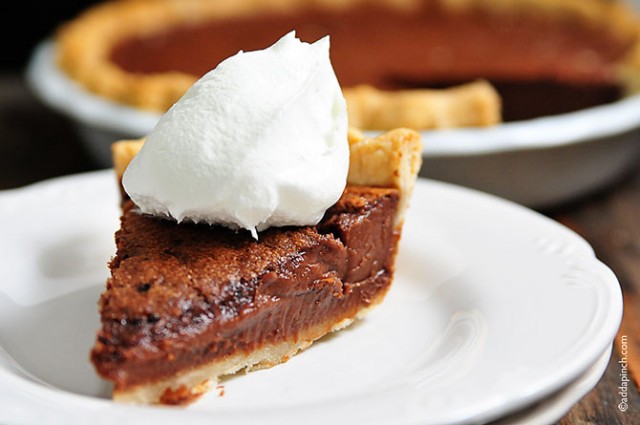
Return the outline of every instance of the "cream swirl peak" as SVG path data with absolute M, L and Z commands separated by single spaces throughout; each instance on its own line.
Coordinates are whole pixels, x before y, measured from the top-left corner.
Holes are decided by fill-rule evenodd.
M 165 216 L 180 221 L 202 222 L 249 230 L 256 239 L 257 232 L 272 226 L 303 225 L 316 225 L 327 209 L 337 201 L 345 188 L 349 164 L 346 104 L 329 58 L 329 37 L 324 38 L 312 44 L 301 42 L 292 31 L 266 50 L 239 53 L 225 60 L 195 83 L 162 117 L 123 176 L 123 187 L 143 213 Z

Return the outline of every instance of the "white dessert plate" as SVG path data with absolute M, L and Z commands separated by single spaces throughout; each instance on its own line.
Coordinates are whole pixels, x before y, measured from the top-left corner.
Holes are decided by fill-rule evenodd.
M 589 245 L 570 230 L 530 210 L 469 189 L 422 179 L 418 182 L 406 222 L 397 263 L 396 280 L 384 303 L 350 328 L 322 340 L 281 366 L 227 378 L 219 388 L 186 409 L 121 406 L 108 400 L 109 387 L 97 377 L 87 358 L 99 324 L 96 303 L 107 276 L 106 264 L 114 250 L 112 235 L 118 223 L 118 194 L 112 171 L 101 171 L 52 180 L 0 194 L 0 268 L 3 272 L 0 288 L 0 423 L 87 423 L 101 417 L 107 422 L 204 423 L 233 424 L 345 423 L 444 424 L 476 423 L 497 419 L 552 396 L 588 371 L 611 345 L 623 314 L 621 292 L 614 274 L 596 258 Z
M 552 207 L 608 186 L 640 161 L 640 94 L 610 104 L 571 113 L 531 120 L 508 123 L 489 128 L 464 129 L 422 132 L 425 146 L 422 176 L 482 190 L 534 208 Z M 83 142 L 99 163 L 107 168 L 111 166 L 110 144 L 115 140 L 142 137 L 153 129 L 160 115 L 125 106 L 94 95 L 83 89 L 58 69 L 55 63 L 55 42 L 45 40 L 34 51 L 26 73 L 27 80 L 34 93 L 45 103 L 68 116 L 76 123 Z

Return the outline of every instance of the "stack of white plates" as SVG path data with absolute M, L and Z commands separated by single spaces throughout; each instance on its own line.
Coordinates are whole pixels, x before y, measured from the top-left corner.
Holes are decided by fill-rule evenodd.
M 96 303 L 107 276 L 107 262 L 114 251 L 113 232 L 117 228 L 119 196 L 112 172 L 107 170 L 57 179 L 0 194 L 0 269 L 4 273 L 0 285 L 0 423 L 117 423 L 316 424 L 337 423 L 398 424 L 461 424 L 497 421 L 504 424 L 553 423 L 600 381 L 623 313 L 621 291 L 614 274 L 597 259 L 587 243 L 567 228 L 523 207 L 468 189 L 424 179 L 418 182 L 404 228 L 394 285 L 383 303 L 366 318 L 317 343 L 288 362 L 273 368 L 232 377 L 223 382 L 225 392 L 215 390 L 184 410 L 117 405 L 109 400 L 109 387 L 99 379 L 87 358 L 99 326 Z

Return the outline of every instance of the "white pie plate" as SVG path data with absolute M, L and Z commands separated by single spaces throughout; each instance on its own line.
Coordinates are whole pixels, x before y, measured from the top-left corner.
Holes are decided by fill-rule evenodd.
M 226 379 L 224 397 L 214 391 L 187 409 L 120 406 L 107 400 L 109 387 L 97 377 L 87 358 L 99 323 L 95 304 L 107 277 L 106 264 L 114 250 L 112 236 L 118 221 L 118 194 L 112 171 L 101 171 L 52 180 L 0 194 L 0 268 L 3 272 L 0 288 L 0 423 L 87 423 L 98 418 L 121 423 L 134 422 L 244 424 L 259 422 L 264 424 L 333 423 L 455 424 L 487 421 L 502 417 L 553 395 L 591 368 L 611 345 L 621 320 L 622 304 L 620 286 L 612 272 L 596 259 L 589 245 L 569 229 L 524 208 L 468 189 L 426 180 L 419 180 L 405 224 L 394 285 L 384 303 L 363 320 L 321 341 L 283 365 Z
M 423 176 L 485 191 L 534 208 L 551 207 L 574 199 L 609 185 L 640 162 L 640 95 L 635 95 L 611 104 L 571 113 L 531 120 L 509 123 L 489 128 L 421 132 L 425 143 Z M 34 93 L 48 105 L 73 119 L 87 149 L 102 166 L 111 167 L 110 145 L 115 140 L 145 136 L 153 128 L 161 115 L 125 106 L 87 92 L 61 72 L 55 64 L 55 42 L 45 40 L 34 51 L 26 73 L 27 80 Z

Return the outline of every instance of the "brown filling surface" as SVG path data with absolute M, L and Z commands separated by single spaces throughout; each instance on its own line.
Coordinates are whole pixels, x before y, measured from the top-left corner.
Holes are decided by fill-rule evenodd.
M 177 70 L 199 76 L 216 66 L 219 62 L 241 50 L 253 50 L 267 47 L 293 28 L 304 41 L 314 41 L 328 33 L 331 37 L 331 58 L 340 82 L 345 87 L 366 83 L 382 89 L 393 89 L 448 86 L 484 77 L 494 84 L 503 97 L 505 121 L 564 112 L 613 101 L 620 97 L 622 91 L 616 81 L 612 64 L 623 56 L 630 44 L 616 38 L 602 28 L 590 26 L 583 22 L 555 19 L 532 13 L 526 15 L 502 14 L 477 11 L 457 12 L 447 11 L 431 0 L 417 11 L 405 12 L 380 6 L 358 6 L 338 12 L 310 9 L 288 14 L 283 12 L 241 17 L 225 20 L 213 20 L 204 24 L 176 27 L 159 34 L 127 40 L 116 46 L 112 53 L 112 60 L 127 71 L 138 73 L 151 73 Z
M 216 226 L 180 224 L 139 214 L 131 202 L 126 200 L 121 229 L 116 233 L 117 254 L 110 266 L 112 274 L 100 302 L 102 325 L 91 358 L 99 373 L 121 390 L 156 381 L 236 353 L 247 353 L 269 344 L 296 341 L 305 330 L 315 327 L 330 327 L 341 319 L 354 317 L 358 311 L 386 292 L 391 282 L 397 238 L 393 222 L 398 203 L 398 190 L 357 187 L 348 187 L 339 202 L 327 212 L 318 226 L 292 228 L 273 228 L 261 233 L 258 243 L 246 232 L 236 232 Z

